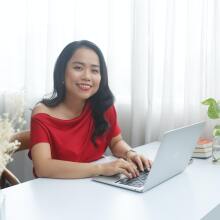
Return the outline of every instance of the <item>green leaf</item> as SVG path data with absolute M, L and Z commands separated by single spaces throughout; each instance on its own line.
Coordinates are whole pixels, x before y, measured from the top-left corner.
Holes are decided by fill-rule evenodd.
M 213 132 L 213 136 L 220 136 L 220 125 L 216 125 L 214 128 Z
M 210 106 L 208 107 L 208 111 L 207 113 L 209 118 L 214 119 L 220 118 L 220 108 L 219 104 L 216 100 L 212 98 L 209 98 L 201 102 L 202 104 Z
M 208 98 L 208 99 L 202 101 L 201 103 L 205 105 L 216 105 L 217 104 L 216 100 L 212 98 Z
M 216 129 L 220 129 L 220 125 L 217 125 L 213 128 Z
M 214 119 L 220 118 L 219 117 L 219 113 L 217 104 L 218 103 L 209 105 L 208 110 L 208 114 L 209 118 Z

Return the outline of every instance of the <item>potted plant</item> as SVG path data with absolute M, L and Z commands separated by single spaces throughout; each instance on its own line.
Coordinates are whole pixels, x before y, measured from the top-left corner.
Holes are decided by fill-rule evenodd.
M 216 124 L 212 132 L 213 138 L 213 143 L 212 154 L 213 162 L 215 162 L 220 161 L 220 124 Z M 210 119 L 220 119 L 220 101 L 218 101 L 213 98 L 209 98 L 201 102 L 203 103 L 201 104 L 208 105 L 208 109 L 207 114 Z

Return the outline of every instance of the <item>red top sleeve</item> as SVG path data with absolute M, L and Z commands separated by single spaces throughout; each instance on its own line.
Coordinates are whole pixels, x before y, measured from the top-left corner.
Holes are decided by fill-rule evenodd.
M 34 117 L 32 117 L 31 122 L 31 147 L 36 144 L 42 142 L 50 143 L 49 133 L 48 129 L 38 118 Z

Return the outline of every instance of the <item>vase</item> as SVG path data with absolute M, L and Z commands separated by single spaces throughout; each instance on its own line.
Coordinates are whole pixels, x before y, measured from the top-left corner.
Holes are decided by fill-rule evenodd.
M 216 162 L 220 162 L 220 136 L 216 136 L 213 138 L 212 153 L 212 161 L 216 163 Z

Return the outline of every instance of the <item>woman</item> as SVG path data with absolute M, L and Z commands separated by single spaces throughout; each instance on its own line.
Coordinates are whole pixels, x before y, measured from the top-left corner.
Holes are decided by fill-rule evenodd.
M 31 141 L 30 154 L 33 161 L 35 175 L 39 177 L 60 178 L 81 178 L 102 175 L 110 176 L 119 173 L 123 174 L 130 178 L 135 177 L 139 175 L 139 170 L 150 169 L 151 164 L 150 161 L 133 151 L 125 142 L 122 138 L 119 126 L 118 125 L 116 112 L 113 103 L 113 96 L 108 85 L 107 69 L 103 55 L 99 48 L 91 42 L 85 40 L 69 43 L 63 50 L 57 59 L 54 71 L 54 90 L 51 97 L 43 100 L 35 106 L 32 113 L 31 124 Z M 107 147 L 109 146 L 114 156 L 120 158 L 114 161 L 102 164 L 92 163 L 91 162 L 101 158 Z

